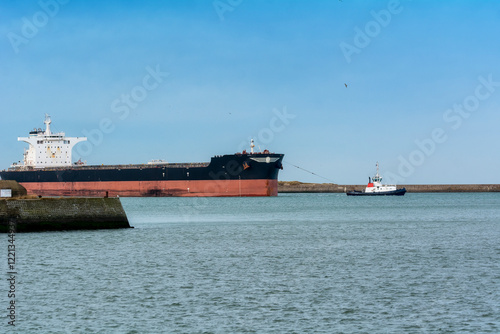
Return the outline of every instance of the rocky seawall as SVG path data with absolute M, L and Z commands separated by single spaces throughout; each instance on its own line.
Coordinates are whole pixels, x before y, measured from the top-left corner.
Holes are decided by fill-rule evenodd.
M 365 189 L 366 185 L 343 185 L 328 183 L 304 183 L 296 181 L 280 181 L 278 184 L 278 193 L 343 193 L 349 191 L 356 190 L 361 191 Z M 436 185 L 398 185 L 397 188 L 406 188 L 408 193 L 440 193 L 463 192 L 500 192 L 500 184 L 450 184 Z

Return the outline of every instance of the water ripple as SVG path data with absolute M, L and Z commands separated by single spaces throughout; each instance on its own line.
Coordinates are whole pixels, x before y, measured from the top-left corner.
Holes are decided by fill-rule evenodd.
M 18 286 L 18 332 L 58 333 L 341 333 L 500 332 L 500 277 L 499 272 L 500 196 L 495 194 L 413 194 L 397 199 L 351 199 L 335 194 L 311 194 L 249 199 L 206 199 L 193 206 L 192 199 L 122 199 L 135 230 L 55 232 L 17 235 L 19 279 Z

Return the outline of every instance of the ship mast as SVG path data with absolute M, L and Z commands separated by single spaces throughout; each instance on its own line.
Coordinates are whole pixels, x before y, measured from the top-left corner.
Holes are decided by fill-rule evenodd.
M 380 163 L 376 162 L 376 175 L 372 178 L 373 182 L 379 182 L 379 184 L 382 180 L 382 178 L 379 174 L 379 164 Z
M 47 114 L 45 114 L 45 120 L 44 122 L 46 126 L 45 134 L 46 136 L 50 136 L 51 134 L 50 126 L 51 122 L 51 119 L 49 115 Z

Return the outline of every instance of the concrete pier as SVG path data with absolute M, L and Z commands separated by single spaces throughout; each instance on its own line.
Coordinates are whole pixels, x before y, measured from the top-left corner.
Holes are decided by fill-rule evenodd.
M 15 181 L 0 181 L 0 188 L 2 195 L 0 199 L 0 233 L 10 232 L 13 228 L 15 232 L 24 232 L 70 230 L 108 229 L 125 228 L 131 228 L 119 198 L 44 198 L 26 195 L 26 190 Z
M 40 199 L 8 199 L 0 200 L 0 233 L 4 233 L 9 231 L 9 224 L 14 223 L 16 232 L 50 231 L 59 230 L 78 230 L 103 229 L 130 228 L 129 222 L 119 199 L 117 198 L 42 198 Z

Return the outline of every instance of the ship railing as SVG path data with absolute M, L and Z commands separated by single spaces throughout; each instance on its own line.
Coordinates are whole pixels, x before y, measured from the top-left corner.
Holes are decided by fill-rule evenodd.
M 34 170 L 34 168 L 32 166 L 16 165 L 8 168 L 8 171 L 25 171 Z
M 49 167 L 37 168 L 21 169 L 17 168 L 12 170 L 41 170 L 45 171 L 72 170 L 88 170 L 97 169 L 101 170 L 120 169 L 130 169 L 153 168 L 189 168 L 206 167 L 210 164 L 208 163 L 172 163 L 150 164 L 147 163 L 143 164 L 133 164 L 111 165 L 73 165 L 69 166 Z

